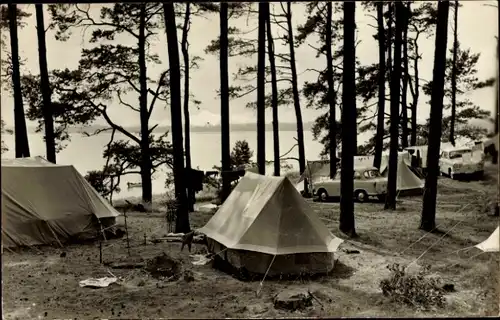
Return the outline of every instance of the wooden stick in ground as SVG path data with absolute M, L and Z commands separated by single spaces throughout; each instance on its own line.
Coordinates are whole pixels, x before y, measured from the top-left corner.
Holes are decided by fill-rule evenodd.
M 129 233 L 128 235 L 128 231 L 127 222 L 126 209 L 124 212 L 124 216 L 125 228 L 126 233 L 127 247 L 129 257 L 131 255 L 130 252 Z

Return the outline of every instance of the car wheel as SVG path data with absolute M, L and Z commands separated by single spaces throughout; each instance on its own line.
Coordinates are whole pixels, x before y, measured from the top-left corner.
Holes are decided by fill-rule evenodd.
M 454 175 L 451 169 L 452 168 L 448 168 L 448 175 L 450 179 L 451 177 L 452 181 L 454 179 Z
M 328 199 L 329 196 L 326 190 L 324 189 L 320 189 L 317 194 L 318 194 L 318 197 L 319 201 L 324 202 Z
M 477 177 L 480 181 L 481 180 L 484 178 L 484 171 L 480 171 L 478 172 L 477 173 Z
M 359 190 L 355 192 L 355 197 L 358 202 L 366 202 L 368 199 L 368 194 L 363 190 Z

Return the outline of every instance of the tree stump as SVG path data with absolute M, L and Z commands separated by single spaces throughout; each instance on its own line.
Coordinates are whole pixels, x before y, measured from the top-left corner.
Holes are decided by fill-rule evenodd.
M 283 291 L 276 296 L 274 300 L 274 307 L 280 309 L 284 309 L 292 311 L 299 310 L 303 309 L 307 307 L 312 306 L 312 297 L 307 290 L 303 290 L 297 289 L 299 290 L 287 290 Z

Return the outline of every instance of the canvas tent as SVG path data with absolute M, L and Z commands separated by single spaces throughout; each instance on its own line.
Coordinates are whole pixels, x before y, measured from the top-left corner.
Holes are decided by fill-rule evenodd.
M 423 181 L 409 168 L 409 154 L 406 152 L 398 152 L 398 159 L 397 190 L 405 191 L 421 189 L 424 185 Z M 303 181 L 306 177 L 314 183 L 314 181 L 322 177 L 329 177 L 329 160 L 320 160 L 318 161 L 308 161 L 306 170 L 300 179 L 296 187 L 299 191 L 303 191 Z M 373 167 L 374 156 L 356 156 L 354 159 L 354 163 L 356 168 L 365 167 Z M 383 153 L 382 156 L 380 171 L 383 176 L 388 176 L 388 167 L 389 153 Z
M 397 178 L 397 190 L 402 191 L 406 191 L 420 189 L 424 188 L 424 182 L 409 168 L 410 160 L 409 154 L 406 152 L 398 152 Z M 380 171 L 383 176 L 388 176 L 388 170 L 389 154 L 385 152 L 382 156 L 381 166 Z M 372 162 L 373 164 L 373 157 Z
M 485 252 L 499 252 L 500 242 L 500 234 L 499 227 L 497 227 L 495 231 L 492 233 L 488 239 L 475 246 L 477 248 Z
M 320 220 L 286 177 L 269 177 L 247 172 L 223 204 L 205 226 L 198 231 L 207 235 L 209 250 L 216 254 L 236 269 L 244 269 L 252 273 L 273 275 L 307 273 L 323 273 L 331 271 L 334 265 L 334 253 L 343 240 L 334 236 Z
M 1 175 L 2 189 L 2 246 L 8 247 L 37 245 L 41 244 L 62 243 L 70 237 L 88 235 L 95 236 L 100 229 L 114 223 L 114 218 L 120 215 L 77 171 L 73 166 L 52 164 L 40 157 L 9 160 L 2 159 Z

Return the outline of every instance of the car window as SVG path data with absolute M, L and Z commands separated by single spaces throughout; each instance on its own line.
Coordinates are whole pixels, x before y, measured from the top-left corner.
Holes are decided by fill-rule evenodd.
M 376 178 L 380 176 L 379 172 L 376 170 L 368 170 L 363 173 L 364 177 L 368 179 L 372 178 Z
M 456 159 L 462 157 L 462 155 L 467 154 L 465 153 L 470 153 L 473 151 L 469 149 L 465 149 L 463 150 L 451 151 L 449 157 L 451 159 Z

